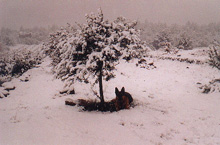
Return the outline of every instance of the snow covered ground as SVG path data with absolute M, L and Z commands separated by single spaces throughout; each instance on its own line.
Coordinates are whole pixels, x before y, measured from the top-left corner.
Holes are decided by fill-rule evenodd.
M 123 110 L 111 113 L 107 112 L 82 112 L 78 107 L 65 106 L 65 98 L 77 99 L 82 98 L 94 98 L 89 86 L 84 84 L 75 84 L 76 95 L 59 95 L 58 92 L 63 89 L 64 84 L 59 80 L 55 79 L 51 72 L 50 59 L 47 57 L 41 65 L 26 72 L 21 78 L 27 76 L 30 80 L 26 82 L 20 80 L 20 78 L 13 79 L 9 84 L 15 85 L 15 90 L 10 91 L 10 95 L 6 98 L 0 99 L 0 145 L 28 145 L 32 144 L 39 145 L 53 145 L 57 144 L 68 145 L 72 144 L 81 145 L 123 145 L 152 145 L 186 145 L 190 144 L 203 145 L 220 145 L 220 92 L 216 91 L 204 95 L 199 88 L 199 84 L 207 84 L 211 80 L 220 78 L 220 71 L 210 66 L 206 63 L 202 64 L 189 63 L 156 58 L 155 56 L 162 56 L 163 54 L 159 52 L 148 52 L 155 57 L 150 58 L 146 58 L 147 62 L 153 62 L 156 68 L 145 69 L 136 66 L 136 61 L 128 63 L 122 61 L 117 67 L 116 74 L 116 78 L 108 82 L 104 82 L 104 94 L 107 100 L 115 98 L 114 89 L 116 87 L 120 88 L 124 86 L 127 92 L 131 93 L 137 106 L 128 110 Z M 203 48 L 190 51 L 182 51 L 177 54 L 169 55 L 164 54 L 165 57 L 180 57 L 193 59 L 196 58 L 204 63 L 207 59 L 207 53 L 203 53 L 207 49 Z

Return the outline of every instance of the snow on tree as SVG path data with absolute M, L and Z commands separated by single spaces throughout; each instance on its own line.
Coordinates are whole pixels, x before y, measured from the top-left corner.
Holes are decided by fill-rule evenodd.
M 182 34 L 181 32 L 177 38 L 176 39 L 176 43 L 177 41 L 176 46 L 177 48 L 182 49 L 189 50 L 187 49 L 192 49 L 193 45 L 192 47 L 192 41 L 189 35 L 187 35 L 184 31 Z
M 93 89 L 94 94 L 99 98 L 101 102 L 104 102 L 104 99 L 102 87 L 102 79 L 107 81 L 114 77 L 113 71 L 120 59 L 124 59 L 128 61 L 134 58 L 141 57 L 143 49 L 143 44 L 139 37 L 140 33 L 135 27 L 137 23 L 136 21 L 132 22 L 128 21 L 123 17 L 119 17 L 112 22 L 105 20 L 101 9 L 99 9 L 97 16 L 93 13 L 86 15 L 86 24 L 80 25 L 78 23 L 79 29 L 71 32 L 64 29 L 52 36 L 49 45 L 48 43 L 47 47 L 51 48 L 46 51 L 51 51 L 53 61 L 57 61 L 54 64 L 54 70 L 58 78 L 66 81 L 67 88 L 72 86 L 76 80 L 83 82 L 91 84 L 92 88 L 99 83 L 99 94 Z
M 209 55 L 209 59 L 210 57 L 209 61 L 210 65 L 211 65 L 219 69 L 220 69 L 220 44 L 215 44 L 217 45 L 212 45 L 210 46 Z
M 152 44 L 156 49 L 163 48 L 170 48 L 171 46 L 171 39 L 169 35 L 169 32 L 164 30 L 165 31 L 163 31 L 159 33 L 158 33 L 156 37 L 152 43 Z
M 8 77 L 9 79 L 12 77 L 21 75 L 29 69 L 32 68 L 37 65 L 40 64 L 43 57 L 43 55 L 41 51 L 41 45 L 37 45 L 35 48 L 29 49 L 25 47 L 23 48 L 11 50 L 11 51 L 0 54 L 0 77 Z

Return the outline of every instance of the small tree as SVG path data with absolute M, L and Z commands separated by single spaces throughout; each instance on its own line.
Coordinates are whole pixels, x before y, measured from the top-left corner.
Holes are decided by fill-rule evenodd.
M 139 38 L 139 32 L 134 28 L 137 23 L 135 22 L 128 22 L 125 18 L 121 17 L 112 22 L 105 20 L 101 9 L 98 12 L 98 16 L 92 13 L 86 16 L 87 23 L 83 25 L 78 25 L 80 28 L 73 33 L 66 33 L 65 38 L 56 40 L 56 44 L 48 44 L 53 47 L 55 53 L 56 50 L 59 55 L 59 61 L 54 67 L 58 78 L 61 78 L 66 81 L 68 86 L 70 86 L 77 80 L 87 83 L 91 84 L 92 88 L 97 84 L 99 84 L 99 94 L 93 89 L 93 93 L 100 99 L 101 103 L 104 103 L 104 99 L 102 83 L 103 78 L 106 82 L 107 81 L 114 77 L 113 69 L 114 70 L 116 65 L 119 61 L 120 58 L 124 59 L 128 61 L 135 57 L 140 57 L 140 52 L 143 48 L 141 40 Z
M 181 33 L 178 39 L 177 48 L 182 49 L 187 49 L 185 50 L 192 49 L 192 43 L 191 39 L 186 33 L 182 33 L 182 35 Z
M 170 49 L 171 45 L 171 40 L 170 35 L 168 30 L 163 30 L 163 31 L 158 33 L 152 43 L 151 43 L 155 49 L 165 48 Z

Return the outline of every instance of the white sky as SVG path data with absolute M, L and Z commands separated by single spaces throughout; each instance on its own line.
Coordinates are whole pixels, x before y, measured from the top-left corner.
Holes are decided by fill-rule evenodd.
M 220 22 L 220 0 L 0 0 L 0 27 L 7 27 L 17 29 L 21 26 L 26 27 L 43 26 L 48 27 L 46 26 L 54 24 L 61 25 L 66 25 L 67 22 L 71 24 L 77 22 L 81 23 L 85 21 L 84 13 L 97 12 L 98 7 L 102 7 L 103 12 L 106 19 L 114 19 L 118 16 L 123 16 L 129 19 L 134 20 L 132 19 L 143 21 L 147 20 L 154 22 L 165 22 L 169 24 L 177 23 L 182 24 L 186 23 L 188 21 L 204 24 L 215 22 Z

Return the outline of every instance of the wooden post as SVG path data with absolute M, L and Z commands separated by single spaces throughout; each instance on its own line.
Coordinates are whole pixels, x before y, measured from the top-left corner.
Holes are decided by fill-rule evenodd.
M 104 100 L 103 89 L 102 79 L 102 75 L 103 61 L 98 61 L 97 64 L 98 68 L 97 71 L 99 71 L 98 82 L 99 80 L 99 90 L 100 96 L 101 104 L 104 104 Z

